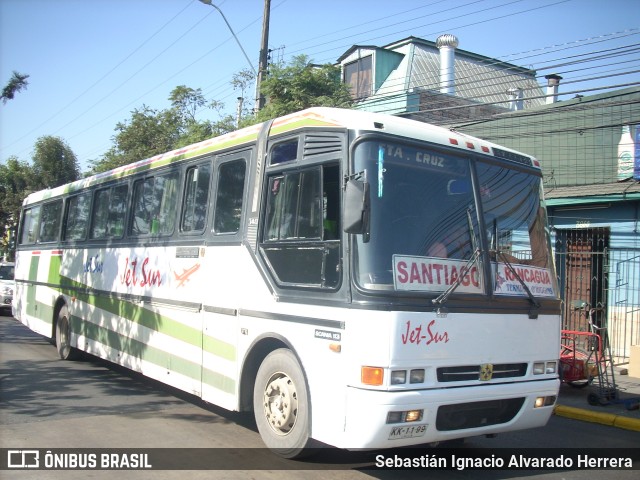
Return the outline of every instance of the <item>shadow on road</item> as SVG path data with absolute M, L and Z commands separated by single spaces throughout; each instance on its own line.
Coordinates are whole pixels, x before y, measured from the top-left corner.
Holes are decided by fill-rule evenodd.
M 0 318 L 0 339 L 5 348 L 15 347 L 24 348 L 22 356 L 31 349 L 38 348 L 38 360 L 34 359 L 7 359 L 3 354 L 0 366 L 0 399 L 3 405 L 5 422 L 13 423 L 10 418 L 28 416 L 38 419 L 61 418 L 67 416 L 79 417 L 90 415 L 128 414 L 140 416 L 146 413 L 150 415 L 162 408 L 164 418 L 172 417 L 171 408 L 187 403 L 201 408 L 203 412 L 195 418 L 186 418 L 184 412 L 176 415 L 185 420 L 210 423 L 232 422 L 257 432 L 252 416 L 230 411 L 205 403 L 197 397 L 173 388 L 128 369 L 84 353 L 75 361 L 64 361 L 59 359 L 53 346 L 49 349 L 39 348 L 51 346 L 49 340 L 29 330 L 13 318 Z M 43 352 L 48 352 L 49 357 L 41 360 Z

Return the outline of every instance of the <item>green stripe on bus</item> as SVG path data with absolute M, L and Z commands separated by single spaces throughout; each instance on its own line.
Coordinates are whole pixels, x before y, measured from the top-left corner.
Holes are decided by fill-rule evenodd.
M 85 286 L 66 277 L 62 277 L 60 286 L 61 292 L 69 296 L 74 296 L 81 301 L 101 309 L 114 315 L 128 320 L 155 331 L 166 334 L 191 345 L 201 346 L 201 334 L 200 330 L 185 325 L 165 316 L 156 313 L 144 308 L 137 303 L 113 297 L 93 293 L 87 290 Z
M 86 321 L 76 316 L 71 316 L 71 326 L 73 331 L 110 348 L 174 372 L 204 383 L 227 393 L 235 393 L 235 380 L 220 373 L 201 368 L 200 364 L 184 359 L 168 352 L 100 326 Z
M 61 256 L 57 255 L 51 255 L 50 258 L 48 277 L 48 283 L 53 284 L 60 284 L 61 274 L 60 276 L 61 266 Z
M 113 297 L 91 293 L 85 286 L 67 277 L 60 276 L 60 292 L 70 296 L 74 296 L 81 301 L 117 316 L 133 322 L 157 332 L 162 333 L 194 346 L 201 347 L 209 353 L 231 361 L 235 361 L 237 354 L 235 346 L 222 340 L 206 337 L 203 343 L 203 335 L 201 330 L 186 325 L 166 316 L 158 314 L 142 307 L 137 303 Z
M 188 155 L 187 154 L 187 158 L 208 153 L 216 152 L 216 151 L 256 141 L 258 136 L 258 132 L 254 132 L 250 134 L 243 137 L 235 138 L 228 141 L 216 144 L 211 146 L 205 147 Z
M 203 369 L 202 374 L 202 383 L 213 387 L 217 389 L 231 394 L 235 394 L 236 382 L 231 378 L 221 374 L 207 369 Z
M 145 163 L 136 167 L 135 163 L 131 164 L 131 168 L 118 170 L 108 175 L 92 177 L 65 185 L 59 189 L 48 190 L 32 194 L 29 198 L 29 204 L 43 200 L 75 192 L 116 179 L 124 178 L 143 171 L 152 170 L 169 164 L 215 152 L 256 141 L 258 135 L 257 130 L 241 137 L 233 138 L 227 141 L 206 146 L 173 156 L 163 157 L 153 161 L 150 159 L 141 160 Z M 187 145 L 185 149 L 191 148 Z
M 236 361 L 236 350 L 234 346 L 230 344 L 219 339 L 204 335 L 203 338 L 203 343 L 202 347 L 205 352 L 211 353 L 219 357 L 232 361 Z
M 40 255 L 38 254 L 32 254 L 30 263 L 29 267 L 28 280 L 33 282 L 37 281 L 38 275 L 38 271 L 40 259 Z
M 131 164 L 129 168 L 119 169 L 107 175 L 101 174 L 74 182 L 60 187 L 31 194 L 28 199 L 28 204 L 72 193 L 116 179 L 123 178 L 143 171 L 155 169 L 169 164 L 238 146 L 256 141 L 258 136 L 258 130 L 248 132 L 245 136 L 229 138 L 229 140 L 180 153 L 181 149 L 176 150 L 173 156 L 162 156 L 154 161 L 153 157 Z M 320 126 L 337 127 L 335 123 L 325 121 L 315 118 L 303 118 L 275 126 L 271 129 L 270 136 L 310 126 Z M 190 149 L 193 145 L 184 147 L 184 150 Z M 143 163 L 137 167 L 136 163 Z
M 90 339 L 133 357 L 146 361 L 196 380 L 200 380 L 201 376 L 200 365 L 179 357 L 135 339 L 113 331 L 101 326 L 85 321 L 81 318 L 76 316 L 71 316 L 71 326 L 73 331 L 83 335 Z M 121 363 L 126 365 L 126 361 Z
M 38 311 L 38 303 L 36 298 L 37 286 L 31 283 L 26 285 L 26 311 L 27 315 L 38 316 L 36 317 L 45 318 Z M 32 254 L 29 266 L 28 280 L 32 283 L 37 281 L 40 258 L 40 255 Z
M 274 135 L 293 130 L 300 128 L 312 126 L 321 126 L 336 127 L 336 125 L 332 123 L 323 121 L 317 119 L 305 118 L 300 119 L 300 120 L 273 127 L 270 131 L 270 135 Z

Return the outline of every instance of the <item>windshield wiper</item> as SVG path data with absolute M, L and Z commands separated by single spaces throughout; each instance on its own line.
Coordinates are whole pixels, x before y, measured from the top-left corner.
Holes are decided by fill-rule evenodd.
M 472 256 L 466 263 L 462 269 L 460 269 L 459 275 L 454 283 L 451 284 L 449 288 L 436 298 L 432 300 L 432 303 L 440 307 L 446 302 L 448 298 L 458 287 L 462 282 L 464 278 L 470 270 L 472 265 L 476 262 L 481 253 L 481 249 L 477 248 Z
M 472 211 L 470 207 L 468 207 L 466 213 L 467 214 L 468 232 L 470 236 L 471 241 L 471 245 L 474 250 L 474 252 L 479 249 L 478 245 L 478 241 L 476 236 L 472 218 L 471 215 Z
M 472 219 L 471 214 L 471 208 L 467 208 L 467 212 L 468 232 L 470 237 L 472 248 L 474 249 L 474 253 L 461 270 L 458 277 L 455 282 L 451 284 L 449 288 L 436 298 L 432 300 L 432 303 L 439 306 L 438 311 L 447 300 L 449 296 L 457 289 L 463 280 L 465 275 L 469 272 L 471 267 L 478 259 L 482 252 L 478 246 Z
M 537 300 L 524 281 L 513 266 L 504 253 L 499 248 L 490 252 L 496 254 L 496 259 L 502 258 L 503 261 L 507 267 L 512 273 L 522 286 L 527 294 L 530 301 L 533 307 L 529 312 L 529 319 L 538 319 L 538 310 L 541 305 Z

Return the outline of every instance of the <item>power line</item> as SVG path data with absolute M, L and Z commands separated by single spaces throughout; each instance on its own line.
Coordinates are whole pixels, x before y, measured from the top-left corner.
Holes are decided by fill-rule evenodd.
M 522 13 L 524 12 L 515 12 L 517 13 L 513 13 L 499 17 L 497 18 L 504 18 L 510 16 L 511 16 Z M 536 7 L 535 9 L 546 8 L 546 7 L 555 5 L 558 3 L 564 3 L 562 2 L 558 2 L 551 5 L 545 5 L 540 7 Z M 472 4 L 479 3 L 478 1 L 474 2 L 471 2 L 462 6 L 454 7 L 457 8 L 464 7 Z M 203 58 L 204 56 L 196 60 L 186 67 L 184 68 L 187 68 Z M 433 5 L 440 2 L 435 2 L 431 4 L 429 5 Z M 488 9 L 482 9 L 484 10 L 479 10 L 481 11 L 490 10 Z M 517 2 L 512 2 L 508 4 L 506 4 L 507 6 L 508 5 L 512 3 L 516 3 Z M 502 5 L 499 6 L 504 8 L 505 4 Z M 450 19 L 446 19 L 442 21 L 445 21 Z M 487 20 L 482 21 L 486 23 Z M 533 9 L 530 9 L 526 11 L 529 11 Z M 496 18 L 492 19 L 490 20 L 496 20 L 494 19 Z M 498 8 L 496 7 L 491 7 L 494 8 Z M 400 23 L 404 23 L 402 22 L 397 22 Z M 345 38 L 349 38 L 347 37 L 342 37 Z M 456 18 L 458 17 L 453 17 Z
M 132 104 L 142 99 L 147 95 L 168 82 L 187 69 L 191 67 L 196 63 L 200 61 L 213 51 L 215 48 L 214 48 L 194 61 L 190 63 L 178 71 L 178 72 L 168 76 L 159 84 L 155 87 L 149 90 L 140 96 L 135 100 L 124 107 L 120 109 L 115 113 L 106 117 L 98 123 L 97 122 L 94 126 L 107 120 L 123 110 Z M 476 22 L 460 27 L 456 27 L 456 29 L 460 29 L 470 25 L 475 25 L 479 23 L 486 23 L 497 20 L 507 18 L 527 12 L 533 10 L 532 9 L 511 13 L 488 19 L 480 20 Z M 369 21 L 364 24 L 370 24 L 387 19 L 391 17 L 399 17 L 405 13 L 414 13 L 420 9 L 433 6 L 441 2 L 433 2 L 431 4 L 419 7 L 392 15 L 387 17 Z M 330 42 L 325 42 L 316 44 L 311 46 L 312 49 L 317 49 L 332 43 L 343 42 L 347 39 L 356 36 L 362 35 L 370 32 L 372 30 L 367 30 L 366 32 L 362 32 L 358 34 L 346 36 L 342 36 L 339 38 Z M 228 97 L 233 93 L 225 93 L 231 90 L 223 89 L 222 79 L 211 86 L 214 90 L 209 93 L 213 93 L 220 92 L 219 95 L 225 95 L 224 99 Z M 605 36 L 595 37 L 591 37 L 598 40 L 593 40 L 593 42 L 605 42 L 613 40 Z M 438 23 L 442 23 L 456 19 L 461 16 L 457 16 L 455 17 L 450 17 L 446 19 L 435 22 L 427 25 L 431 26 Z M 153 59 L 145 64 L 145 66 L 140 71 L 150 64 L 156 59 L 161 57 L 166 51 L 166 49 L 161 52 Z M 518 2 L 510 2 L 491 8 L 493 9 L 504 8 Z M 467 8 L 474 4 L 481 3 L 478 1 L 470 2 L 462 6 L 458 6 L 455 8 Z M 550 4 L 541 6 L 534 8 L 537 9 L 551 7 L 563 2 L 558 2 Z M 377 37 L 376 36 L 376 40 L 394 35 L 398 36 L 398 32 L 391 33 Z M 392 24 L 397 26 L 402 25 L 408 25 L 408 21 L 403 22 L 399 22 Z M 467 85 L 472 85 L 473 79 L 469 78 L 465 80 Z M 585 89 L 581 90 L 576 90 L 576 92 L 583 92 L 592 91 L 594 90 Z M 492 9 L 484 9 L 478 10 L 472 13 L 476 13 L 486 11 Z M 612 86 L 608 86 L 607 88 L 616 88 L 617 84 Z M 60 128 L 62 129 L 66 128 L 71 122 Z M 178 42 L 182 37 L 180 37 L 174 41 L 174 43 Z M 91 128 L 84 129 L 81 133 L 84 133 Z M 412 27 L 415 29 L 426 27 L 424 25 L 421 27 Z M 563 83 L 567 84 L 571 82 L 571 79 Z M 574 71 L 583 71 L 584 69 L 571 70 Z M 133 55 L 140 47 L 130 54 Z M 216 48 L 220 48 L 223 44 L 216 46 Z M 308 43 L 308 42 L 313 39 L 309 39 L 304 41 Z M 468 17 L 471 13 L 466 14 L 464 15 Z M 131 76 L 123 85 L 132 78 Z M 194 2 L 190 2 L 186 8 Z M 408 30 L 405 29 L 400 32 L 405 32 Z M 325 38 L 325 35 L 324 35 L 318 38 Z M 72 137 L 73 138 L 81 134 L 77 134 Z M 95 104 L 89 108 L 93 108 L 96 104 Z M 422 18 L 426 16 L 417 17 L 417 18 Z M 152 37 L 146 40 L 148 42 Z M 607 55 L 603 55 L 603 57 L 607 57 Z M 117 68 L 117 64 L 113 69 Z M 400 88 L 397 92 L 401 92 Z M 546 50 L 550 47 L 545 47 Z M 519 54 L 511 54 L 514 55 L 521 55 Z M 462 82 L 463 78 L 459 81 Z M 180 13 L 185 10 L 183 9 L 179 14 Z M 326 35 L 332 35 L 331 33 Z M 595 68 L 594 66 L 589 68 Z M 583 80 L 587 82 L 587 79 Z M 247 26 L 245 29 L 249 27 Z M 243 29 L 239 31 L 243 31 Z
M 192 4 L 197 0 L 189 0 L 189 3 L 179 11 L 151 35 L 121 60 L 70 102 L 66 103 L 65 106 L 28 132 L 11 143 L 6 146 L 9 147 L 22 140 L 41 128 L 55 118 L 56 118 L 70 107 L 109 76 L 146 45 L 162 31 L 166 28 Z M 78 117 L 82 116 L 97 104 L 96 103 Z M 64 128 L 73 122 L 69 122 L 54 133 L 59 132 L 61 128 Z M 77 116 L 74 121 L 78 118 Z
M 71 139 L 83 134 L 100 124 L 125 110 L 165 84 L 194 65 L 201 61 L 212 53 L 226 44 L 231 38 L 230 36 L 179 70 L 175 73 L 141 95 L 123 107 L 99 121 L 77 133 L 67 138 Z M 102 99 L 91 107 L 81 115 L 83 115 L 107 98 L 156 60 L 170 48 L 194 29 L 198 25 L 214 12 L 210 12 L 201 18 L 178 37 L 166 48 L 149 61 L 136 72 Z M 261 16 L 257 18 L 243 27 L 237 32 L 242 32 L 257 22 L 261 20 Z M 272 8 L 276 9 L 288 0 L 282 0 Z M 188 6 L 196 2 L 196 0 L 192 0 Z M 66 128 L 71 122 L 60 128 Z

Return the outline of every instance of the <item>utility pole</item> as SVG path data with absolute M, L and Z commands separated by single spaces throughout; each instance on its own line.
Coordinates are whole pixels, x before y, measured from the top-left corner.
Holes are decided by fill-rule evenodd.
M 264 8 L 262 32 L 261 45 L 256 85 L 256 105 L 255 109 L 256 113 L 264 107 L 265 102 L 265 98 L 260 92 L 261 83 L 266 77 L 268 62 L 268 49 L 270 6 L 270 0 L 265 0 Z
M 236 128 L 239 128 L 240 123 L 242 114 L 243 98 L 244 97 L 237 97 L 237 101 L 236 120 Z

